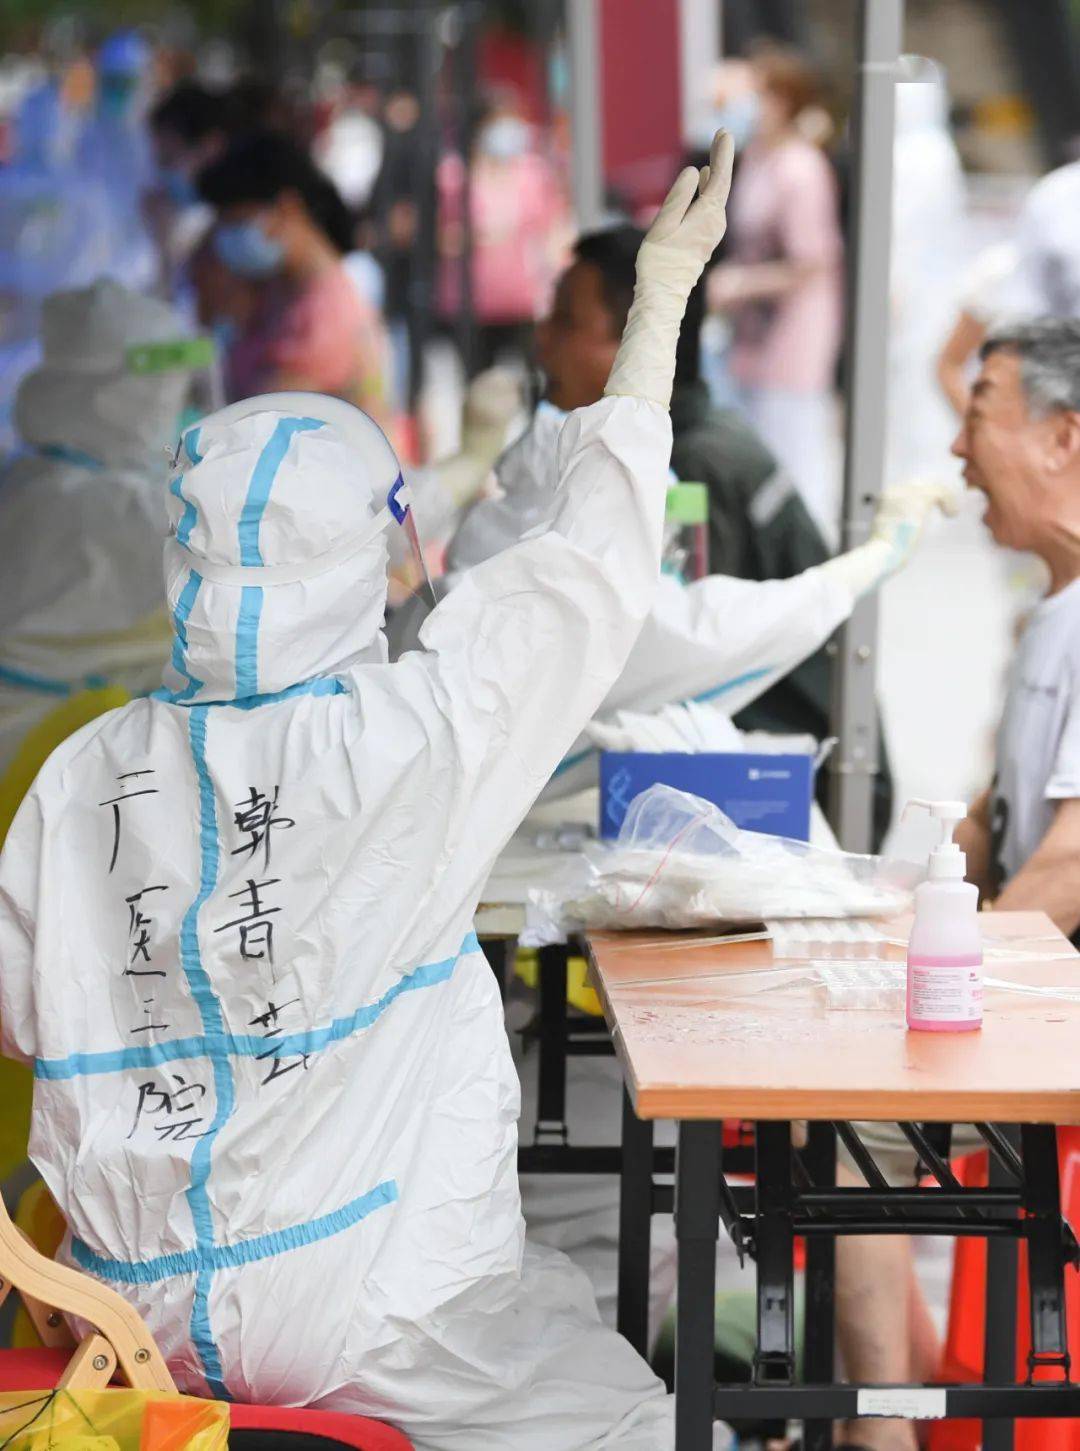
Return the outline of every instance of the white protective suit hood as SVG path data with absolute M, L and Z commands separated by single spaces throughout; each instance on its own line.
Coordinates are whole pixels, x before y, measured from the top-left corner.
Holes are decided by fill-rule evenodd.
M 42 364 L 21 381 L 15 402 L 15 426 L 25 444 L 81 455 L 100 465 L 145 472 L 149 455 L 162 456 L 175 445 L 177 420 L 191 381 L 187 369 L 138 375 L 128 367 L 128 350 L 141 344 L 175 340 L 178 327 L 177 315 L 165 303 L 130 291 L 107 279 L 82 289 L 58 292 L 44 300 L 41 319 Z
M 0 773 L 4 772 L 29 734 L 67 699 L 106 685 L 137 696 L 157 688 L 170 647 L 161 570 L 161 542 L 167 526 L 165 502 L 170 452 L 175 448 L 177 412 L 191 381 L 190 367 L 165 348 L 169 370 L 136 376 L 128 370 L 127 349 L 134 343 L 172 341 L 184 330 L 180 317 L 164 305 L 108 283 L 48 297 L 45 307 L 46 364 L 23 380 L 18 398 L 23 450 L 0 472 Z
M 221 410 L 184 434 L 169 489 L 171 533 L 165 552 L 166 588 L 176 638 L 164 685 L 178 702 L 195 704 L 273 694 L 343 667 L 386 660 L 383 626 L 387 581 L 386 526 L 394 520 L 386 502 L 401 478 L 397 457 L 376 423 L 351 405 L 319 394 L 287 393 L 257 397 Z M 239 512 L 235 479 L 241 466 L 250 478 Z

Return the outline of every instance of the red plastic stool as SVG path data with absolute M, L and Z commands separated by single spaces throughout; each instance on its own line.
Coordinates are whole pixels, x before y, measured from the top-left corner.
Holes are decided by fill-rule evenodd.
M 340 1413 L 277 1407 L 262 1407 L 233 1403 L 230 1408 L 231 1428 L 230 1445 L 253 1451 L 271 1447 L 286 1451 L 292 1446 L 345 1446 L 357 1451 L 412 1451 L 411 1443 L 400 1431 L 373 1420 Z M 48 1389 L 56 1384 L 70 1360 L 70 1350 L 36 1348 L 0 1351 L 0 1391 Z
M 947 1335 L 939 1381 L 946 1383 L 981 1382 L 984 1366 L 985 1303 L 987 1255 L 985 1238 L 959 1238 L 956 1242 Z M 1080 1420 L 1061 1419 L 1020 1420 L 1016 1421 L 1015 1451 L 1080 1451 Z M 1062 1206 L 1067 1219 L 1074 1225 L 1080 1223 L 1080 1128 L 1058 1128 L 1057 1137 Z M 982 1423 L 973 1419 L 936 1422 L 930 1431 L 929 1451 L 978 1451 L 982 1437 Z M 1028 1374 L 1028 1355 L 1031 1347 L 1026 1244 L 1021 1243 L 1018 1258 L 1017 1295 L 1017 1382 L 1025 1382 Z M 1080 1276 L 1072 1266 L 1065 1266 L 1066 1331 L 1074 1368 L 1080 1363 Z M 957 1166 L 957 1177 L 968 1187 L 983 1187 L 987 1181 L 987 1154 L 970 1155 Z M 1057 1372 L 1051 1371 L 1036 1375 L 1039 1382 L 1061 1379 Z

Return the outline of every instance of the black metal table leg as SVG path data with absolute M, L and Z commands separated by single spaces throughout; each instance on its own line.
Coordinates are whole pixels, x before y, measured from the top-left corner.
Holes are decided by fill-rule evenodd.
M 628 1093 L 624 1088 L 622 1127 L 622 1158 L 620 1195 L 617 1328 L 643 1356 L 648 1357 L 648 1342 L 654 1127 L 652 1121 L 638 1119 Z
M 984 1382 L 988 1385 L 1012 1385 L 1015 1381 L 1016 1359 L 1017 1272 L 1017 1244 L 1016 1239 L 1002 1237 L 987 1239 L 987 1257 Z M 1014 1451 L 1014 1424 L 1012 1420 L 994 1418 L 983 1421 L 983 1451 Z M 1014 1182 L 995 1154 L 991 1152 L 989 1179 L 990 1187 L 1010 1185 Z M 1001 1131 L 1010 1144 L 1015 1144 L 1019 1131 L 1009 1128 Z
M 721 1154 L 721 1129 L 718 1122 L 680 1122 L 676 1170 L 675 1195 L 675 1229 L 678 1252 L 678 1293 L 675 1362 L 676 1422 L 676 1451 L 711 1451 L 714 1414 L 714 1337 L 716 1254 L 719 1224 L 719 1185 Z
M 1066 1379 L 1070 1368 L 1066 1324 L 1064 1275 L 1066 1242 L 1060 1219 L 1060 1193 L 1056 1129 L 1045 1125 L 1025 1125 L 1020 1132 L 1024 1170 L 1024 1234 L 1027 1242 L 1030 1292 L 1031 1350 L 1028 1369 L 1031 1377 L 1040 1369 L 1055 1368 Z
M 569 949 L 564 945 L 552 945 L 539 949 L 540 1032 L 539 1041 L 537 1142 L 554 1139 L 563 1144 L 567 1139 L 566 1116 L 566 1093 L 567 981 Z
M 756 1232 L 758 1301 L 758 1344 L 753 1377 L 757 1384 L 792 1384 L 795 1375 L 794 1336 L 793 1188 L 792 1179 L 791 1125 L 787 1121 L 759 1122 L 756 1127 L 757 1165 L 757 1197 Z
M 814 1236 L 807 1240 L 806 1253 L 804 1320 L 803 1380 L 808 1384 L 831 1385 L 835 1375 L 835 1239 L 830 1236 Z M 807 1146 L 801 1155 L 816 1188 L 826 1189 L 836 1187 L 836 1132 L 831 1123 L 810 1124 Z M 827 1418 L 804 1421 L 803 1444 L 805 1451 L 831 1451 L 833 1440 L 833 1422 Z

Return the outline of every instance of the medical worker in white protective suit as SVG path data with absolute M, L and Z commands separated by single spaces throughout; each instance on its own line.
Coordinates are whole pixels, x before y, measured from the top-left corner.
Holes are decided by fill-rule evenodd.
M 40 359 L 39 338 L 42 299 L 57 289 L 84 286 L 106 272 L 111 259 L 111 226 L 103 190 L 74 166 L 75 123 L 53 81 L 36 87 L 22 102 L 16 116 L 13 161 L 0 168 L 0 455 L 16 445 L 11 418 L 17 384 Z
M 133 372 L 131 349 L 176 340 L 183 328 L 172 308 L 105 280 L 86 288 L 56 293 L 44 302 L 41 328 L 42 362 L 21 381 L 13 413 L 21 450 L 0 472 L 0 779 L 27 732 L 65 700 L 89 688 L 110 684 L 135 694 L 157 687 L 171 634 L 160 570 L 160 540 L 167 523 L 164 496 L 170 458 L 162 442 L 174 435 L 192 375 L 180 367 L 146 374 Z
M 97 91 L 94 110 L 83 129 L 77 148 L 78 169 L 85 180 L 101 187 L 107 198 L 111 228 L 109 275 L 136 290 L 152 289 L 157 275 L 157 254 L 143 215 L 143 197 L 156 178 L 145 115 L 151 87 L 153 55 L 150 45 L 134 31 L 120 31 L 105 39 L 96 56 Z
M 731 146 L 718 135 L 709 173 L 683 172 L 641 250 L 636 298 L 604 400 L 567 420 L 552 528 L 479 567 L 429 616 L 419 652 L 389 666 L 381 630 L 386 586 L 386 529 L 400 508 L 397 460 L 374 424 L 339 399 L 284 393 L 232 405 L 184 435 L 168 500 L 173 524 L 165 565 L 176 634 L 164 691 L 96 721 L 54 753 L 19 812 L 0 863 L 0 1010 L 4 1051 L 36 1064 L 32 1155 L 70 1225 L 62 1256 L 116 1286 L 143 1314 L 183 1389 L 368 1414 L 400 1425 L 420 1451 L 659 1451 L 673 1444 L 672 1404 L 644 1362 L 599 1320 L 587 1280 L 562 1256 L 525 1245 L 516 1174 L 517 1087 L 496 982 L 477 945 L 471 921 L 491 863 L 624 664 L 658 575 L 671 432 L 666 410 L 684 302 L 723 231 Z

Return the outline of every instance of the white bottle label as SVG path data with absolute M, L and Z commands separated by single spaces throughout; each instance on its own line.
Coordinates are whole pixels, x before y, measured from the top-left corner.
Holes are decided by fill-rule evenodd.
M 942 964 L 938 965 L 913 965 L 909 968 L 910 980 L 909 1018 L 921 1022 L 969 1022 L 981 1020 L 983 1012 L 983 987 L 981 966 L 977 965 Z

